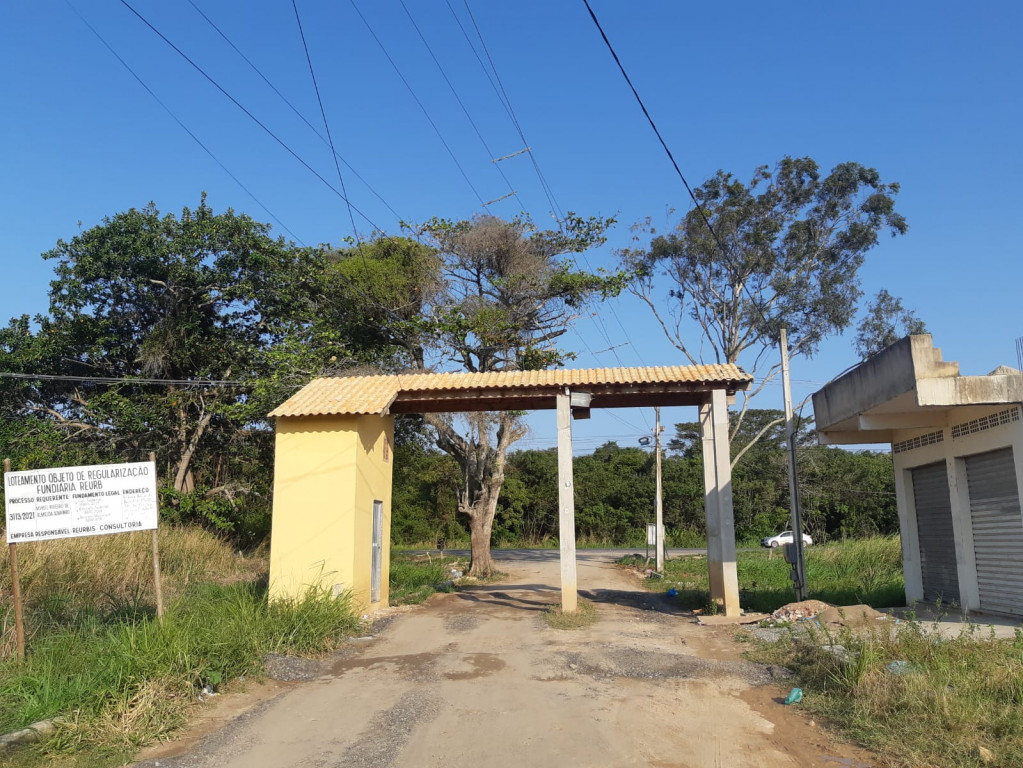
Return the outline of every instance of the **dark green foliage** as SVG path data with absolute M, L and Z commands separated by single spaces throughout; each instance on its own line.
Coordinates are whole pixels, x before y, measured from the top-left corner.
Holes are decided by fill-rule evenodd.
M 420 544 L 430 548 L 463 539 L 466 534 L 456 519 L 457 500 L 456 491 L 459 480 L 459 470 L 454 460 L 445 454 L 415 445 L 400 445 L 396 448 L 393 475 L 392 512 L 391 537 L 394 542 L 404 544 Z
M 810 428 L 803 422 L 797 437 L 801 501 L 808 532 L 820 543 L 831 539 L 897 533 L 898 527 L 891 454 L 813 446 Z M 646 524 L 654 519 L 654 459 L 652 451 L 609 443 L 575 460 L 576 532 L 581 542 L 643 546 Z M 394 542 L 406 544 L 430 542 L 441 536 L 452 542 L 464 530 L 455 518 L 457 470 L 439 455 L 409 450 L 395 465 Z M 558 536 L 557 453 L 550 451 L 520 451 L 509 454 L 505 480 L 494 523 L 494 540 L 502 545 L 555 543 Z M 773 426 L 741 456 L 733 470 L 733 493 L 737 539 L 753 544 L 790 526 L 786 447 L 781 426 Z M 670 545 L 687 546 L 704 535 L 704 480 L 697 424 L 676 424 L 676 434 L 662 463 L 664 517 Z M 742 423 L 741 435 L 757 431 L 780 415 L 776 411 L 751 409 Z
M 301 249 L 269 235 L 270 227 L 231 211 L 214 213 L 203 198 L 196 209 L 184 209 L 179 216 L 161 214 L 153 205 L 116 214 L 43 254 L 55 264 L 48 312 L 33 319 L 18 317 L 0 330 L 0 366 L 4 372 L 106 379 L 102 380 L 0 379 L 0 447 L 16 469 L 141 460 L 156 453 L 163 517 L 173 523 L 198 523 L 250 547 L 269 532 L 274 430 L 265 415 L 313 377 L 359 365 L 399 368 L 409 361 L 382 329 L 398 333 L 402 326 L 386 322 L 364 298 L 367 290 L 399 292 L 406 299 L 388 313 L 410 322 L 418 316 L 417 285 L 429 283 L 431 249 L 399 238 L 386 238 L 340 254 L 329 249 Z M 422 422 L 402 421 L 398 439 L 411 439 Z M 224 380 L 238 384 L 203 386 L 203 382 Z
M 877 354 L 906 335 L 927 333 L 926 326 L 912 310 L 905 309 L 900 298 L 892 296 L 887 290 L 881 289 L 867 309 L 867 313 L 857 328 L 857 334 L 854 345 L 858 355 L 864 360 Z

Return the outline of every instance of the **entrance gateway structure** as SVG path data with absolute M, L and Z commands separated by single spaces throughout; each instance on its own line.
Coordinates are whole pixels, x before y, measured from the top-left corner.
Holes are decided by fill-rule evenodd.
M 271 598 L 299 598 L 310 588 L 333 590 L 334 594 L 351 589 L 357 601 L 372 608 L 387 606 L 394 414 L 556 409 L 558 428 L 561 581 L 563 609 L 573 611 L 577 603 L 571 417 L 587 417 L 591 408 L 654 406 L 698 406 L 702 428 L 710 594 L 727 616 L 739 615 L 727 408 L 736 391 L 748 389 L 753 378 L 734 365 L 386 375 L 315 379 L 268 415 L 277 420 L 270 576 Z

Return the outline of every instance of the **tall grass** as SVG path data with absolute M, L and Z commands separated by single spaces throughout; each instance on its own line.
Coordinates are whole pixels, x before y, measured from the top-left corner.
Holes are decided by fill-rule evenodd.
M 958 638 L 943 638 L 934 627 L 905 620 L 897 625 L 887 622 L 867 633 L 818 633 L 760 647 L 750 655 L 758 660 L 788 665 L 796 671 L 805 694 L 802 706 L 825 717 L 855 740 L 884 756 L 884 765 L 945 768 L 982 765 L 980 747 L 992 751 L 991 765 L 1023 766 L 1023 637 L 1018 630 L 1016 640 L 999 640 L 974 625 L 965 625 Z M 837 656 L 833 651 L 835 645 L 843 646 L 847 653 Z
M 451 569 L 463 570 L 466 564 L 464 559 L 445 556 L 436 556 L 426 557 L 394 553 L 391 558 L 389 580 L 389 600 L 392 605 L 411 604 L 419 604 L 440 589 L 441 585 L 452 580 Z
M 25 622 L 29 639 L 38 632 L 76 622 L 78 614 L 129 615 L 152 612 L 154 599 L 151 532 L 139 532 L 119 535 L 77 538 L 20 544 L 17 550 L 22 595 L 30 621 Z M 163 590 L 168 604 L 191 584 L 199 582 L 227 582 L 257 579 L 267 568 L 265 558 L 241 558 L 220 539 L 199 528 L 163 527 L 158 532 Z M 0 539 L 0 623 L 0 659 L 13 651 L 15 641 L 10 570 L 6 567 L 9 546 Z
M 272 652 L 305 655 L 328 651 L 361 626 L 348 598 L 312 593 L 300 600 L 268 602 L 264 559 L 241 558 L 216 537 L 197 529 L 166 528 L 160 532 L 162 572 L 168 610 L 162 622 L 156 621 L 152 594 L 151 539 L 149 533 L 22 545 L 18 548 L 29 635 L 27 660 L 21 665 L 12 658 L 13 630 L 8 626 L 0 653 L 0 733 L 58 715 L 65 720 L 45 748 L 53 750 L 102 745 L 103 749 L 131 747 L 160 736 L 181 723 L 205 686 L 215 687 L 237 676 L 259 672 L 265 655 Z M 9 582 L 0 595 L 0 617 L 11 614 Z
M 807 582 L 811 597 L 839 605 L 863 603 L 884 607 L 904 604 L 904 585 L 899 537 L 878 537 L 872 539 L 838 542 L 806 548 Z M 770 612 L 795 599 L 789 574 L 790 570 L 780 549 L 754 552 L 737 552 L 737 571 L 741 605 L 748 610 Z M 665 578 L 649 582 L 650 589 L 664 591 L 675 588 L 681 605 L 690 608 L 702 608 L 710 601 L 706 557 L 701 555 L 671 559 L 666 563 Z

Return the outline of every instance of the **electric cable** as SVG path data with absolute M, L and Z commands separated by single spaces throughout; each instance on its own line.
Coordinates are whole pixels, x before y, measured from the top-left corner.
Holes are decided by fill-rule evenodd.
M 505 104 L 509 115 L 524 145 L 528 149 L 529 145 L 521 125 L 514 112 L 509 95 L 497 70 L 496 65 L 483 37 L 482 32 L 474 16 L 467 0 L 463 0 L 468 15 L 492 70 L 500 91 L 499 96 Z M 551 188 L 541 170 L 534 153 L 529 149 L 530 158 L 538 177 L 551 205 L 559 218 L 559 224 L 565 218 Z M 613 343 L 602 316 L 598 313 L 590 317 L 613 353 L 620 367 L 625 367 L 624 363 L 616 350 L 617 345 Z M 631 346 L 632 341 L 614 306 L 610 304 L 610 310 L 625 334 Z M 590 272 L 594 272 L 587 255 L 583 252 L 582 258 Z M 448 6 L 457 22 L 458 18 L 448 1 Z M 633 344 L 633 350 L 637 349 Z M 644 414 L 644 422 L 647 420 Z
M 213 387 L 217 386 L 234 387 L 248 387 L 245 383 L 240 381 L 226 380 L 163 379 L 147 378 L 117 377 L 62 375 L 52 374 L 31 374 L 7 372 L 0 371 L 0 378 L 7 378 L 27 380 L 43 380 L 89 382 L 100 383 L 190 386 Z
M 305 246 L 304 242 L 289 228 L 243 183 L 226 166 L 198 137 L 156 94 L 127 62 L 123 59 L 103 36 L 88 21 L 69 0 L 64 0 L 71 10 L 119 62 L 164 110 L 233 181 L 244 191 L 286 232 L 300 245 Z
M 465 7 L 488 60 L 507 107 L 508 112 L 526 150 L 546 196 L 559 223 L 565 219 L 565 215 L 557 202 L 552 189 L 540 169 L 539 164 L 526 138 L 520 123 L 515 115 L 510 98 L 501 80 L 495 64 L 469 5 L 468 0 L 464 0 Z
M 583 0 L 584 4 L 608 49 L 662 147 L 665 151 L 672 165 L 696 207 L 703 221 L 722 254 L 723 258 L 734 267 L 730 251 L 725 245 L 712 225 L 701 202 L 698 200 L 644 103 L 598 19 L 588 0 Z M 767 319 L 762 307 L 744 283 L 743 289 L 766 327 L 770 327 L 771 323 Z
M 376 230 L 383 231 L 361 210 L 349 201 L 346 196 L 329 182 L 285 142 L 233 96 L 210 75 L 179 48 L 142 15 L 126 0 L 119 0 L 123 5 L 186 61 L 209 82 L 299 162 L 335 194 L 350 204 L 354 210 Z
M 397 74 L 437 135 L 443 146 L 482 207 L 484 205 L 483 198 L 468 176 L 425 106 L 401 71 L 376 33 L 354 0 L 350 0 L 350 3 Z
M 509 188 L 511 195 L 515 197 L 521 208 L 525 211 L 525 206 L 502 168 L 495 158 L 494 154 L 465 104 L 461 98 L 419 26 L 409 10 L 405 0 L 399 0 L 401 5 L 413 27 L 416 31 L 449 88 L 456 101 L 462 110 L 495 167 Z
M 200 9 L 193 0 L 187 0 L 193 8 L 265 83 L 284 103 L 326 146 L 330 146 L 326 138 L 286 96 L 278 88 L 248 56 L 227 36 L 225 32 Z M 340 161 L 398 220 L 405 220 L 388 202 L 342 155 L 334 153 Z
M 347 192 L 338 159 L 338 154 L 335 147 L 318 85 L 314 69 L 297 5 L 297 0 L 292 0 L 296 20 L 319 107 L 332 156 L 339 180 L 343 198 L 346 204 L 354 236 L 358 245 L 362 245 L 355 223 L 351 203 L 347 196 Z
M 524 151 L 529 152 L 532 165 L 554 215 L 559 216 L 561 210 L 535 156 L 529 146 L 520 122 L 518 120 L 511 105 L 510 98 L 500 79 L 495 63 L 487 47 L 481 31 L 466 0 L 466 8 L 478 38 L 485 52 L 493 72 L 493 76 L 474 45 L 469 34 L 449 0 L 445 0 L 447 7 L 500 103 L 504 108 L 523 143 Z M 602 316 L 590 314 L 589 318 L 615 358 L 620 367 L 625 367 L 624 363 L 616 351 L 617 345 L 613 343 Z M 636 349 L 614 306 L 610 305 L 611 312 L 622 329 L 630 345 Z M 587 256 L 584 252 L 582 258 L 590 272 L 594 272 Z M 559 225 L 565 217 L 560 215 Z M 644 421 L 648 421 L 644 413 Z

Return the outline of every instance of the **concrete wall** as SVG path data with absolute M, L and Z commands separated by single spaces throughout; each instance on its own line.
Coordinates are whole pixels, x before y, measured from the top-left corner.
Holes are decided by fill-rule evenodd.
M 373 499 L 383 501 L 384 519 L 381 601 L 371 607 L 386 607 L 389 561 L 391 490 L 391 469 L 393 457 L 393 418 L 375 416 L 281 418 L 277 420 L 270 572 L 270 598 L 300 597 L 310 589 L 351 590 L 361 607 L 370 607 L 370 590 Z
M 1023 419 L 953 438 L 952 427 L 985 416 L 1018 407 L 1013 404 L 995 406 L 960 407 L 948 410 L 945 427 L 896 431 L 892 445 L 940 431 L 942 441 L 893 453 L 896 490 L 902 543 L 907 605 L 922 599 L 923 591 L 916 517 L 911 477 L 912 468 L 940 461 L 945 462 L 949 485 L 961 603 L 963 613 L 979 610 L 980 604 L 973 541 L 969 495 L 964 457 L 1007 447 L 1013 447 L 1018 487 L 1023 490 Z

